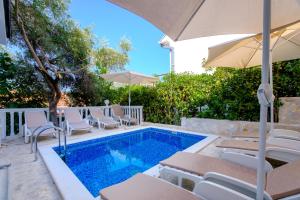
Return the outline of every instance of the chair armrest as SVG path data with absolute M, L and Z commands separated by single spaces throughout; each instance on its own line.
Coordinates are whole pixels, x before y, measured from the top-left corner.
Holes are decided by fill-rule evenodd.
M 2 169 L 7 168 L 11 166 L 11 163 L 7 160 L 2 159 L 4 160 L 0 161 L 0 169 Z
M 217 173 L 213 172 L 208 172 L 203 177 L 205 181 L 210 181 L 217 184 L 222 185 L 235 191 L 246 195 L 254 199 L 255 199 L 257 190 L 256 186 L 246 182 L 232 177 Z M 272 200 L 271 196 L 268 193 L 264 192 L 264 200 Z
M 222 159 L 236 163 L 253 169 L 257 169 L 258 158 L 254 156 L 248 155 L 242 153 L 230 152 L 223 152 L 220 156 Z M 273 168 L 271 164 L 267 161 L 265 161 L 265 171 L 268 172 L 273 170 Z
M 109 119 L 114 120 L 114 118 L 112 117 L 107 116 Z
M 289 139 L 276 137 L 270 137 L 267 139 L 267 143 L 272 145 L 284 148 L 292 149 L 300 151 L 300 141 L 296 140 Z
M 278 138 L 287 139 L 291 140 L 300 141 L 300 137 L 293 136 L 289 135 L 276 135 L 271 137 Z
M 266 155 L 267 155 L 272 158 L 275 159 L 281 160 L 287 162 L 291 162 L 300 159 L 300 151 L 296 150 L 290 149 L 279 147 L 270 147 L 266 148 Z
M 202 199 L 229 199 L 234 200 L 232 199 L 238 200 L 253 200 L 255 199 L 244 194 L 231 189 L 225 186 L 209 181 L 204 181 L 197 183 L 194 190 L 192 191 Z
M 46 125 L 50 125 L 54 126 L 54 123 L 52 122 L 47 122 Z
M 172 180 L 172 177 L 177 177 L 178 181 L 178 185 L 181 186 L 182 180 L 182 179 L 186 179 L 191 181 L 195 183 L 196 184 L 199 182 L 203 181 L 203 179 L 201 176 L 180 170 L 173 168 L 165 166 L 161 166 L 161 164 L 159 170 L 160 178 L 161 178 L 168 181 L 171 177 Z
M 117 121 L 121 121 L 121 120 L 120 116 L 117 116 L 113 115 L 112 118 Z
M 287 139 L 300 141 L 300 132 L 292 130 L 282 129 L 274 129 L 270 131 L 270 135 L 273 137 L 278 138 L 282 138 Z

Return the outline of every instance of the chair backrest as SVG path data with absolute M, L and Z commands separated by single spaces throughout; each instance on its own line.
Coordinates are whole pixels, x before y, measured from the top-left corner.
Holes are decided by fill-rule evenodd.
M 114 115 L 117 116 L 124 117 L 124 113 L 120 105 L 119 104 L 115 104 L 111 106 L 112 110 Z
M 102 110 L 100 109 L 95 108 L 91 108 L 90 110 L 89 108 L 90 114 L 92 117 L 97 119 L 105 117 L 105 116 Z
M 273 199 L 278 199 L 287 197 L 293 195 L 300 194 L 300 171 L 299 173 L 300 165 L 300 160 L 295 161 L 276 168 L 272 171 L 267 174 L 266 189 L 267 192 L 271 195 Z
M 65 120 L 69 120 L 67 121 L 73 123 L 80 122 L 82 121 L 82 118 L 78 110 L 76 109 L 68 109 L 64 110 L 64 112 Z
M 49 122 L 48 121 L 47 119 L 44 111 L 27 111 L 29 112 L 25 112 L 25 121 L 27 125 L 28 128 L 35 128 L 40 126 L 44 126 L 44 125 Z

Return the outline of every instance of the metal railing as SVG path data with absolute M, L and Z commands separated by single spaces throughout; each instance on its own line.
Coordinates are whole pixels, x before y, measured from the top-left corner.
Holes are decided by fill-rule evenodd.
M 49 108 L 14 108 L 12 109 L 0 109 L 0 145 L 1 143 L 1 139 L 12 139 L 24 136 L 23 126 L 25 122 L 25 112 L 32 111 L 44 111 L 49 121 L 50 116 L 49 113 Z M 92 106 L 90 107 L 59 107 L 57 110 L 58 126 L 63 127 L 64 118 L 63 114 L 64 110 L 71 109 L 78 109 L 83 118 L 86 118 L 89 114 L 88 110 L 91 108 L 97 108 L 102 109 L 107 116 L 111 116 L 111 106 Z M 130 106 L 130 113 L 128 106 L 121 106 L 125 114 L 131 113 L 131 117 L 137 118 L 139 124 L 142 124 L 143 120 L 143 106 Z

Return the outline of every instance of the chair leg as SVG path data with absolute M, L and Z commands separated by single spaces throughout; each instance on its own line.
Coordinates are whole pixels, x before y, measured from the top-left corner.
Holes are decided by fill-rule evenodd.
M 34 137 L 32 134 L 30 137 L 30 144 L 31 148 L 30 153 L 33 153 L 33 147 L 34 141 Z
M 102 124 L 98 123 L 98 129 L 101 129 L 101 125 Z

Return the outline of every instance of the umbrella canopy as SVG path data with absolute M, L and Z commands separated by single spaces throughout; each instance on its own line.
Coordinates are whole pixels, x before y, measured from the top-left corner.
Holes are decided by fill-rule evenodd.
M 144 18 L 156 26 L 175 41 L 189 39 L 206 36 L 229 34 L 250 34 L 262 32 L 263 5 L 261 0 L 150 0 L 107 0 L 134 13 Z M 300 2 L 297 0 L 272 0 L 271 30 L 299 20 L 300 16 L 299 7 L 300 9 Z
M 236 40 L 212 47 L 209 48 L 209 55 L 205 67 L 226 67 L 226 66 L 238 68 L 252 67 L 255 66 L 262 65 L 262 34 L 258 34 L 256 35 Z M 270 50 L 272 55 L 272 62 L 275 62 L 289 60 L 300 58 L 300 22 L 292 25 L 277 29 L 271 32 L 270 46 Z
M 156 83 L 158 80 L 158 78 L 157 77 L 149 76 L 141 74 L 135 72 L 125 71 L 126 72 L 122 72 L 103 74 L 99 76 L 103 78 L 106 80 L 113 82 L 121 83 L 131 85 L 135 85 L 135 84 L 139 85 L 140 84 L 144 85 L 148 85 Z
M 103 78 L 106 80 L 113 82 L 115 82 L 129 85 L 128 99 L 129 113 L 129 123 L 130 125 L 131 111 L 131 107 L 130 109 L 131 103 L 131 93 L 130 86 L 133 85 L 152 85 L 158 81 L 159 80 L 157 77 L 149 76 L 134 72 L 126 71 L 122 72 L 120 72 L 104 74 L 103 74 L 99 76 Z

